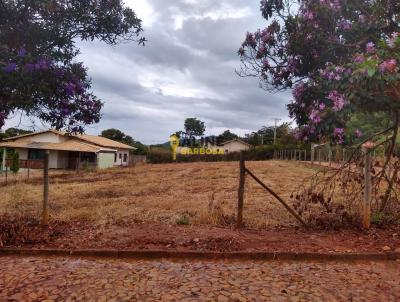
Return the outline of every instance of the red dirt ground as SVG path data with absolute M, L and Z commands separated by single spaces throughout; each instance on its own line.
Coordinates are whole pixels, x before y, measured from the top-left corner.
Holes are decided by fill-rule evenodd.
M 367 232 L 352 230 L 326 231 L 308 231 L 300 229 L 252 230 L 236 230 L 231 228 L 182 226 L 159 224 L 133 224 L 129 226 L 112 226 L 100 229 L 80 223 L 51 225 L 47 230 L 37 226 L 30 234 L 30 240 L 18 245 L 25 247 L 75 249 L 119 249 L 185 251 L 236 251 L 323 252 L 331 253 L 338 252 L 344 253 L 400 251 L 400 226 L 388 229 L 373 228 Z

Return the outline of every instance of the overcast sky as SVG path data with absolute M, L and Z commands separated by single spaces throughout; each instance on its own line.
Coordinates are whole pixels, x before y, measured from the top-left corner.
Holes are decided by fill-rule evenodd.
M 285 106 L 290 100 L 290 93 L 270 94 L 259 88 L 257 78 L 239 78 L 234 71 L 240 66 L 237 51 L 247 32 L 266 26 L 259 9 L 260 0 L 125 0 L 126 4 L 133 8 L 143 21 L 144 34 L 148 41 L 144 48 L 134 43 L 119 45 L 112 47 L 98 42 L 80 44 L 82 53 L 79 58 L 88 68 L 93 81 L 93 89 L 96 95 L 105 102 L 102 119 L 100 123 L 87 129 L 88 133 L 99 134 L 102 130 L 113 127 L 121 130 L 146 144 L 158 143 L 167 141 L 170 134 L 183 128 L 184 118 L 195 117 L 205 121 L 208 135 L 221 133 L 224 129 L 229 129 L 241 135 L 258 129 L 264 125 L 271 125 L 275 116 L 288 121 L 288 116 Z M 14 121 L 9 121 L 6 126 L 13 126 Z

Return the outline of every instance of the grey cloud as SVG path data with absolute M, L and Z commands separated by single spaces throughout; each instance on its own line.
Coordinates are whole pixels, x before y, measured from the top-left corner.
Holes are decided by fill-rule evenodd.
M 209 0 L 199 1 L 154 0 L 148 1 L 158 15 L 151 26 L 145 28 L 145 34 L 149 41 L 145 47 L 140 47 L 132 43 L 110 47 L 100 43 L 82 43 L 82 58 L 89 69 L 89 73 L 92 77 L 94 92 L 106 102 L 101 123 L 87 130 L 92 133 L 111 127 L 119 128 L 145 143 L 165 142 L 169 134 L 183 128 L 184 118 L 195 116 L 205 120 L 208 128 L 255 129 L 272 122 L 273 117 L 287 118 L 286 104 L 290 99 L 290 93 L 270 94 L 260 89 L 256 78 L 240 78 L 235 73 L 235 67 L 239 67 L 239 60 L 236 53 L 247 31 L 253 31 L 263 26 L 264 22 L 259 11 L 259 0 L 233 0 Z M 246 11 L 251 13 L 241 18 L 216 18 L 211 13 L 229 8 Z M 188 96 L 174 95 L 168 88 L 179 91 L 181 86 L 181 91 L 199 89 L 198 93 L 190 92 Z M 181 28 L 174 29 L 174 18 L 178 15 L 184 18 Z

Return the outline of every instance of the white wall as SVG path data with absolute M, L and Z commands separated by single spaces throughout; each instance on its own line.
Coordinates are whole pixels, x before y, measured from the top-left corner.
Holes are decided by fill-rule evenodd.
M 28 150 L 26 149 L 14 149 L 18 152 L 20 160 L 27 160 L 28 158 Z
M 16 141 L 28 141 L 39 142 L 58 143 L 63 142 L 67 140 L 67 138 L 63 136 L 59 135 L 56 134 L 51 132 L 46 132 L 48 133 L 41 133 L 33 136 L 29 136 L 16 139 L 18 140 Z
M 224 149 L 225 153 L 227 149 L 227 152 L 237 152 L 247 150 L 251 147 L 247 145 L 237 141 L 232 141 L 221 147 Z
M 122 149 L 118 149 L 116 154 L 117 154 L 116 160 L 114 161 L 114 165 L 117 166 L 128 166 L 129 162 L 129 150 Z M 127 156 L 127 160 L 125 162 L 124 159 L 124 154 L 128 155 Z M 113 155 L 114 157 L 114 154 Z
M 114 166 L 114 157 L 115 157 L 114 153 L 106 153 L 101 152 L 96 155 L 98 156 L 97 159 L 98 162 L 97 167 L 100 169 L 109 168 Z

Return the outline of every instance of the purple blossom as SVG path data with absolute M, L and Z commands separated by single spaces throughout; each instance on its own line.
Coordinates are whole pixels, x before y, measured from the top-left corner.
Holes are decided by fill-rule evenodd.
M 343 144 L 344 142 L 344 129 L 342 128 L 335 128 L 333 134 L 335 138 L 339 144 Z
M 11 73 L 15 71 L 17 66 L 17 64 L 13 62 L 8 64 L 3 68 L 3 71 L 6 73 Z
M 293 95 L 296 101 L 299 101 L 301 99 L 302 95 L 306 89 L 305 84 L 304 82 L 298 82 L 294 87 L 293 91 Z
M 320 112 L 314 109 L 311 112 L 310 116 L 310 120 L 315 124 L 317 124 L 321 122 L 321 119 Z
M 362 136 L 362 131 L 360 129 L 356 129 L 355 131 L 355 135 L 358 139 L 359 138 Z
M 19 49 L 18 54 L 19 57 L 25 57 L 27 53 L 26 49 L 22 47 L 22 48 Z
M 71 82 L 68 82 L 64 84 L 64 89 L 67 94 L 67 95 L 71 96 L 74 95 L 75 91 L 75 84 Z
M 339 28 L 345 31 L 350 30 L 352 26 L 352 22 L 348 20 L 342 20 L 339 24 Z
M 358 55 L 354 58 L 354 62 L 358 64 L 362 64 L 365 60 L 365 59 L 362 55 Z
M 343 136 L 344 134 L 344 129 L 342 128 L 335 128 L 334 131 L 334 135 L 337 136 Z
M 65 74 L 63 70 L 61 69 L 56 69 L 54 73 L 54 76 L 59 79 L 64 77 L 64 73 Z
M 372 42 L 368 42 L 366 45 L 367 54 L 368 53 L 374 53 L 375 51 L 375 44 Z
M 391 73 L 395 71 L 397 66 L 397 61 L 395 59 L 385 60 L 382 64 L 379 65 L 379 69 L 381 73 L 387 72 L 391 72 Z
M 323 111 L 326 107 L 324 103 L 320 103 L 319 106 L 319 110 Z
M 305 12 L 304 13 L 304 18 L 308 20 L 313 20 L 314 18 L 314 13 L 312 11 L 308 10 Z
M 333 103 L 333 110 L 337 112 L 338 111 L 342 110 L 342 109 L 346 103 L 345 97 L 341 94 L 335 90 L 330 92 L 328 97 Z
M 26 65 L 25 63 L 24 70 L 25 72 L 30 73 L 34 71 L 35 69 L 35 65 L 31 63 L 27 63 Z

